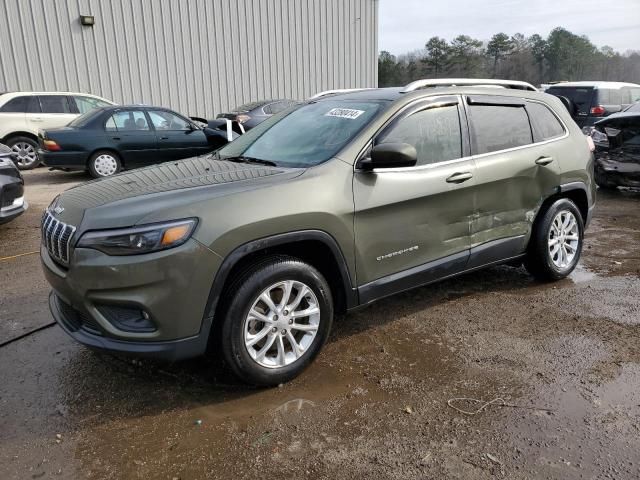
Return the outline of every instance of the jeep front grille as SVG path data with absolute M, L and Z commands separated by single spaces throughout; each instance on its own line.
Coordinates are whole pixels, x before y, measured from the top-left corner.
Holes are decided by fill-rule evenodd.
M 42 221 L 42 238 L 43 244 L 51 256 L 56 260 L 64 264 L 68 264 L 70 256 L 70 242 L 76 228 L 59 221 L 47 210 L 44 215 Z

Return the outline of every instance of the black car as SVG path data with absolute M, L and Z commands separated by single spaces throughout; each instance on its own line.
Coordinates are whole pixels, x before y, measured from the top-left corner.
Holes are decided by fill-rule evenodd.
M 15 155 L 10 148 L 0 143 L 0 224 L 6 223 L 20 215 L 29 207 L 24 198 L 24 181 L 18 169 L 15 164 Z
M 627 111 L 613 115 L 596 123 L 591 134 L 596 146 L 595 177 L 596 183 L 602 188 L 615 188 L 619 186 L 640 187 L 640 111 Z
M 545 93 L 555 95 L 561 99 L 578 125 L 587 133 L 598 120 L 611 114 L 622 111 L 634 102 L 640 101 L 640 85 L 630 83 L 614 82 L 594 82 L 585 81 L 581 82 L 567 82 L 554 85 L 545 90 Z
M 90 111 L 71 122 L 66 127 L 40 131 L 38 153 L 44 164 L 55 169 L 72 170 L 87 170 L 96 178 L 110 176 L 125 168 L 129 169 L 163 162 L 196 156 L 212 151 L 228 143 L 229 137 L 226 129 L 202 127 L 192 120 L 166 108 L 134 105 L 136 106 L 109 106 Z
M 266 100 L 254 102 L 239 106 L 227 113 L 221 113 L 216 117 L 220 119 L 227 119 L 236 121 L 242 126 L 245 131 L 249 130 L 273 115 L 282 111 L 297 103 L 295 100 L 279 99 L 277 100 Z

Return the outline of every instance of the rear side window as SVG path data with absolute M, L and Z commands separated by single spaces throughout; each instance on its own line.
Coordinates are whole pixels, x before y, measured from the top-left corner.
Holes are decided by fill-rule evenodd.
M 39 97 L 42 110 L 43 113 L 56 113 L 65 114 L 72 113 L 68 101 L 67 97 L 63 95 L 42 95 Z
M 597 99 L 595 103 L 602 105 L 622 105 L 622 96 L 620 90 L 614 89 L 597 89 Z
M 428 108 L 401 119 L 392 125 L 378 137 L 375 144 L 388 143 L 405 143 L 415 146 L 418 156 L 417 165 L 426 165 L 456 159 L 462 157 L 462 141 L 458 107 L 454 105 L 435 108 Z
M 532 125 L 534 140 L 536 142 L 542 141 L 562 136 L 565 132 L 564 128 L 558 119 L 547 106 L 540 103 L 532 102 L 528 103 L 526 108 Z
M 471 105 L 469 109 L 470 115 L 470 128 L 471 140 L 474 154 L 483 154 L 531 144 L 533 140 L 528 117 L 524 107 L 489 105 Z
M 623 104 L 630 104 L 635 103 L 640 101 L 640 87 L 624 87 L 621 89 L 622 101 Z
M 8 101 L 7 103 L 0 108 L 0 112 L 11 113 L 40 113 L 40 106 L 37 97 L 33 96 L 21 96 Z

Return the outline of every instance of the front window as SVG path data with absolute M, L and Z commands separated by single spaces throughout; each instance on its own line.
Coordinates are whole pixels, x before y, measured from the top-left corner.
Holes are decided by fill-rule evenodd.
M 185 131 L 190 129 L 190 123 L 178 116 L 168 111 L 162 111 L 147 111 L 156 130 L 167 131 L 171 130 L 176 131 Z
M 272 162 L 279 166 L 296 167 L 307 167 L 319 164 L 328 160 L 334 156 L 352 140 L 382 109 L 383 102 L 367 101 L 347 101 L 325 100 L 308 104 L 277 114 L 220 150 L 219 154 L 221 158 L 244 157 Z

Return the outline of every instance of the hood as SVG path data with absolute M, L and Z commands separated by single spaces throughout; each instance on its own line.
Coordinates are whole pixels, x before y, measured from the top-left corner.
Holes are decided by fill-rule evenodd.
M 61 212 L 55 216 L 59 220 L 75 226 L 82 224 L 82 230 L 101 228 L 115 228 L 133 225 L 146 216 L 172 208 L 226 195 L 247 189 L 258 188 L 294 177 L 302 173 L 302 169 L 292 169 L 233 162 L 215 159 L 211 156 L 203 156 L 134 170 L 109 178 L 92 181 L 72 188 L 63 193 L 52 203 L 51 208 L 56 207 Z

